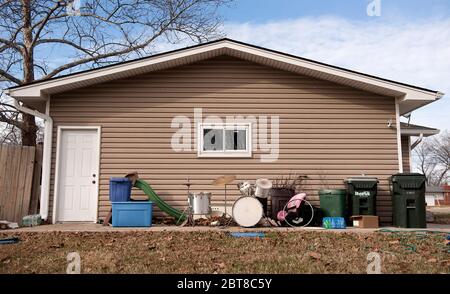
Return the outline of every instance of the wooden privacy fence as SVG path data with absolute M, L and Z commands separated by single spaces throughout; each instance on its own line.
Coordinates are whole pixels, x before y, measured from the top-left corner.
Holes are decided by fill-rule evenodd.
M 23 216 L 37 213 L 39 203 L 40 183 L 42 155 L 42 147 L 21 146 L 2 144 L 0 147 L 0 220 L 5 220 L 13 222 L 20 222 Z

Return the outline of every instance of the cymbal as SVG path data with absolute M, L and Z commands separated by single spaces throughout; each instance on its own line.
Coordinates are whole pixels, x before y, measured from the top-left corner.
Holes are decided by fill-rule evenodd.
M 235 180 L 236 180 L 236 176 L 234 175 L 223 175 L 225 176 L 221 176 L 214 180 L 212 184 L 215 186 L 223 186 L 227 185 L 231 183 Z

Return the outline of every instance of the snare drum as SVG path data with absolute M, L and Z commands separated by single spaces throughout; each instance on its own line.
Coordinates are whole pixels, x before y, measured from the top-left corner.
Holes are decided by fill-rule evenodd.
M 244 196 L 237 199 L 233 205 L 232 210 L 232 215 L 235 222 L 239 225 L 243 227 L 252 227 L 256 225 L 260 221 L 263 216 L 263 206 L 256 198 L 248 196 Z
M 192 213 L 198 215 L 203 215 L 210 214 L 211 212 L 211 208 L 210 203 L 211 193 L 209 192 L 202 192 L 200 193 L 189 193 L 188 202 L 189 200 L 189 205 L 192 210 Z

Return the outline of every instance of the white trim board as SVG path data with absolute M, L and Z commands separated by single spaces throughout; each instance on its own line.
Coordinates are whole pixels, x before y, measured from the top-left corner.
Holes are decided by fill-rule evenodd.
M 403 158 L 402 153 L 401 134 L 401 130 L 400 115 L 398 99 L 395 99 L 395 112 L 396 128 L 397 144 L 398 164 L 399 169 L 399 173 L 403 173 Z
M 58 199 L 59 179 L 60 170 L 61 144 L 61 137 L 63 130 L 97 130 L 97 151 L 96 149 L 98 155 L 97 160 L 97 176 L 95 186 L 96 192 L 96 197 L 95 201 L 96 203 L 96 207 L 94 215 L 92 222 L 96 223 L 98 218 L 99 187 L 100 171 L 101 140 L 101 126 L 74 126 L 76 125 L 64 126 L 65 125 L 57 127 L 56 157 L 55 166 L 54 188 L 53 195 L 52 223 L 55 224 L 57 221 Z

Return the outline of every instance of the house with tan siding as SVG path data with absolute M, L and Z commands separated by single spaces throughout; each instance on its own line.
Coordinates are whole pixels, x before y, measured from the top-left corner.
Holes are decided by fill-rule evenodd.
M 193 190 L 212 192 L 214 202 L 224 201 L 223 189 L 210 185 L 220 175 L 235 175 L 240 180 L 273 179 L 291 172 L 309 176 L 303 188 L 314 204 L 318 204 L 317 190 L 326 187 L 343 188 L 346 177 L 364 175 L 378 177 L 377 211 L 382 223 L 391 223 L 392 209 L 388 180 L 391 175 L 410 170 L 410 136 L 422 136 L 421 126 L 401 128 L 400 117 L 441 98 L 443 93 L 381 78 L 228 39 L 222 39 L 208 43 L 7 89 L 8 95 L 27 106 L 21 109 L 45 120 L 44 156 L 40 214 L 53 222 L 96 221 L 105 217 L 109 211 L 109 179 L 135 171 L 154 188 L 158 195 L 171 205 L 181 209 L 187 205 L 185 182 L 189 178 Z M 233 200 L 239 196 L 238 190 L 230 188 L 228 196 Z M 133 191 L 138 196 L 144 196 L 141 191 Z

